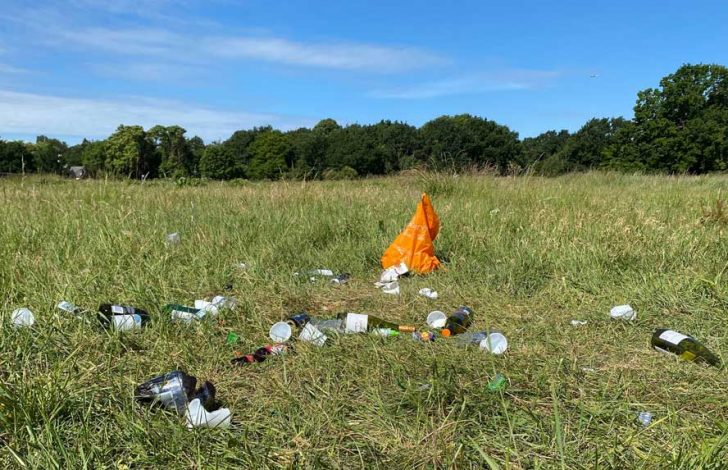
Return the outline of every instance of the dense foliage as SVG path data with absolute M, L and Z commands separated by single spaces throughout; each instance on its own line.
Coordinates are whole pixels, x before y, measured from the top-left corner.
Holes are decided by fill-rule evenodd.
M 300 129 L 284 132 L 265 127 L 237 131 L 227 140 L 206 145 L 199 137 L 187 138 L 185 129 L 178 126 L 155 126 L 146 131 L 140 126 L 121 126 L 106 140 L 94 142 L 86 141 L 71 147 L 56 139 L 39 136 L 34 144 L 0 140 L 0 173 L 61 172 L 69 165 L 84 165 L 92 175 L 108 174 L 135 178 L 200 176 L 215 179 L 341 178 L 387 174 L 412 168 L 452 169 L 491 168 L 502 174 L 525 171 L 548 175 L 599 168 L 627 171 L 675 173 L 703 173 L 728 169 L 728 68 L 718 65 L 685 65 L 660 81 L 659 87 L 639 91 L 632 121 L 621 117 L 592 119 L 576 132 L 548 131 L 536 137 L 521 140 L 507 126 L 473 115 L 440 116 L 418 128 L 401 122 L 384 121 L 371 125 L 354 124 L 343 127 L 332 119 L 324 119 L 311 129 Z

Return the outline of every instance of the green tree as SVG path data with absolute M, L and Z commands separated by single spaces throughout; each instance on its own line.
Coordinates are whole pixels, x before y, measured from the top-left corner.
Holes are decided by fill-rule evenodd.
M 687 64 L 661 80 L 659 88 L 650 88 L 639 92 L 634 110 L 635 115 L 634 122 L 615 135 L 615 140 L 605 152 L 605 165 L 612 168 L 633 169 L 674 173 L 690 172 L 697 173 L 727 169 L 728 162 L 728 68 L 719 65 Z
M 191 175 L 196 176 L 200 175 L 199 165 L 205 151 L 205 144 L 202 138 L 195 136 L 189 139 L 189 143 L 190 155 L 191 155 L 189 171 Z
M 107 159 L 106 154 L 106 141 L 83 141 L 81 152 L 81 162 L 83 166 L 85 166 L 90 175 L 95 177 L 106 171 L 106 163 Z
M 557 131 L 551 130 L 537 136 L 523 139 L 521 146 L 522 150 L 521 161 L 522 166 L 534 166 L 538 172 L 539 165 L 561 151 L 570 137 L 570 133 L 566 130 Z
M 501 173 L 505 172 L 510 164 L 517 161 L 520 151 L 518 135 L 507 127 L 486 119 L 466 114 L 452 116 L 442 116 L 423 125 L 419 130 L 424 152 L 435 167 L 453 167 L 458 168 L 492 166 L 497 167 Z
M 118 175 L 126 175 L 133 178 L 154 177 L 157 173 L 159 162 L 153 142 L 141 126 L 127 126 L 121 125 L 108 139 L 106 143 L 106 168 L 110 173 Z
M 41 135 L 36 138 L 36 142 L 32 147 L 31 152 L 33 156 L 34 167 L 36 172 L 43 173 L 59 173 L 64 163 L 64 155 L 68 149 L 67 145 L 59 140 L 46 137 Z
M 33 156 L 29 147 L 25 143 L 17 141 L 4 141 L 0 140 L 0 173 L 26 173 L 34 171 L 34 167 Z
M 194 158 L 188 141 L 185 136 L 186 130 L 179 126 L 162 126 L 158 125 L 151 128 L 147 133 L 154 144 L 159 155 L 160 164 L 159 168 L 159 172 L 163 175 L 171 177 L 186 176 L 191 175 L 194 171 Z
M 278 131 L 269 131 L 261 134 L 252 142 L 249 149 L 251 157 L 248 170 L 248 176 L 252 179 L 276 179 L 281 177 L 286 174 L 291 166 L 294 154 L 293 149 L 286 135 Z
M 240 177 L 248 177 L 248 169 L 252 156 L 250 147 L 257 137 L 273 130 L 269 125 L 264 127 L 257 127 L 250 130 L 238 130 L 227 140 L 223 144 L 227 150 L 233 156 L 235 163 L 235 168 L 234 172 Z
M 218 143 L 214 143 L 207 146 L 201 159 L 200 158 L 199 168 L 201 176 L 213 179 L 227 180 L 240 177 L 239 167 L 236 161 L 235 157 L 230 149 L 224 145 Z

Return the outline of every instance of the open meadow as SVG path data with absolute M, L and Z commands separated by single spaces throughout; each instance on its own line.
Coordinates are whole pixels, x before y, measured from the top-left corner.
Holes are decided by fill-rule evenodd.
M 68 181 L 52 177 L 0 178 L 0 329 L 0 467 L 53 468 L 643 468 L 726 468 L 728 464 L 728 377 L 725 369 L 685 362 L 650 349 L 652 328 L 667 327 L 693 336 L 728 362 L 728 211 L 716 202 L 728 198 L 728 176 L 676 177 L 586 173 L 555 178 L 468 176 L 417 173 L 407 176 L 331 182 L 207 182 L 195 187 L 166 181 Z M 509 350 L 500 357 L 444 339 L 427 344 L 404 338 L 344 335 L 322 348 L 298 343 L 295 353 L 239 368 L 229 364 L 236 351 L 250 352 L 267 343 L 269 325 L 299 311 L 325 317 L 341 312 L 369 313 L 390 320 L 423 326 L 429 310 L 453 311 L 462 304 L 474 308 L 474 330 L 498 328 L 508 336 Z M 401 296 L 386 295 L 375 288 L 382 253 L 411 218 L 422 191 L 429 194 L 443 226 L 435 244 L 446 268 L 429 275 L 401 279 Z M 134 386 L 177 367 L 216 385 L 218 398 L 234 413 L 231 429 L 187 429 L 182 417 L 134 402 Z M 83 322 L 54 308 L 63 299 L 94 311 L 102 301 L 144 307 L 154 317 L 149 327 L 131 334 L 104 331 L 95 321 Z M 172 323 L 159 307 L 219 294 L 230 281 L 239 306 L 214 319 L 189 325 Z M 292 273 L 316 267 L 353 274 L 349 284 L 307 283 Z M 37 320 L 31 328 L 13 329 L 9 314 L 18 307 L 30 307 Z M 609 319 L 610 307 L 630 303 L 639 315 L 633 323 Z M 511 381 L 504 393 L 489 391 L 486 384 L 499 372 Z M 416 295 L 421 286 L 440 292 L 437 301 Z M 641 410 L 655 415 L 648 428 L 636 421 Z M 165 236 L 179 231 L 182 243 L 168 247 Z M 230 331 L 240 334 L 238 345 L 225 344 Z M 589 322 L 575 328 L 573 319 Z

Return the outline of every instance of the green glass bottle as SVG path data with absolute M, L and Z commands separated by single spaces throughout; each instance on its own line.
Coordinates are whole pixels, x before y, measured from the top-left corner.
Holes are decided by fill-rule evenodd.
M 402 325 L 392 322 L 370 315 L 350 313 L 345 312 L 337 314 L 337 318 L 345 321 L 347 331 L 352 332 L 370 331 L 374 329 L 389 329 L 401 332 L 402 333 L 413 333 L 417 328 L 413 325 Z
M 651 346 L 656 350 L 661 352 L 672 353 L 684 360 L 696 362 L 706 362 L 711 365 L 718 367 L 720 366 L 720 359 L 700 342 L 691 337 L 669 329 L 656 329 L 653 334 L 651 340 Z

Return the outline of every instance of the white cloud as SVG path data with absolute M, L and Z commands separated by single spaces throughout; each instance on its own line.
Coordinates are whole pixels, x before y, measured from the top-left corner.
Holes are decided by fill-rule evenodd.
M 239 60 L 254 60 L 287 65 L 346 70 L 365 70 L 375 72 L 399 72 L 446 63 L 445 59 L 433 53 L 415 48 L 339 42 L 323 43 L 309 43 L 268 36 L 199 36 L 185 35 L 167 30 L 151 28 L 117 29 L 94 27 L 90 28 L 56 30 L 46 44 L 61 47 L 68 44 L 88 50 L 98 50 L 122 55 L 160 57 L 187 63 L 205 63 L 216 59 Z
M 121 124 L 138 124 L 148 128 L 154 125 L 179 125 L 187 129 L 189 135 L 199 135 L 207 141 L 227 138 L 236 130 L 255 126 L 270 125 L 282 129 L 290 129 L 313 124 L 315 120 L 276 115 L 228 111 L 196 106 L 174 101 L 136 97 L 113 100 L 99 100 L 63 97 L 5 91 L 0 90 L 0 129 L 7 134 L 37 134 L 105 138 Z
M 518 69 L 506 69 L 484 74 L 427 82 L 405 87 L 372 91 L 370 95 L 376 98 L 399 99 L 423 99 L 453 95 L 482 93 L 495 91 L 524 90 L 538 88 L 545 86 L 563 73 L 556 71 L 549 71 Z
M 414 48 L 348 43 L 302 43 L 279 38 L 255 37 L 222 37 L 206 39 L 204 49 L 211 54 L 222 57 L 255 59 L 264 61 L 284 64 L 352 70 L 361 69 L 384 72 L 393 72 L 409 70 L 444 63 L 443 59 L 431 53 Z
M 23 74 L 28 72 L 28 70 L 10 65 L 8 64 L 0 63 L 0 75 L 5 74 Z
M 123 63 L 89 64 L 90 68 L 98 74 L 107 78 L 141 81 L 178 81 L 201 75 L 203 71 L 197 68 L 176 64 L 148 62 L 141 62 Z

